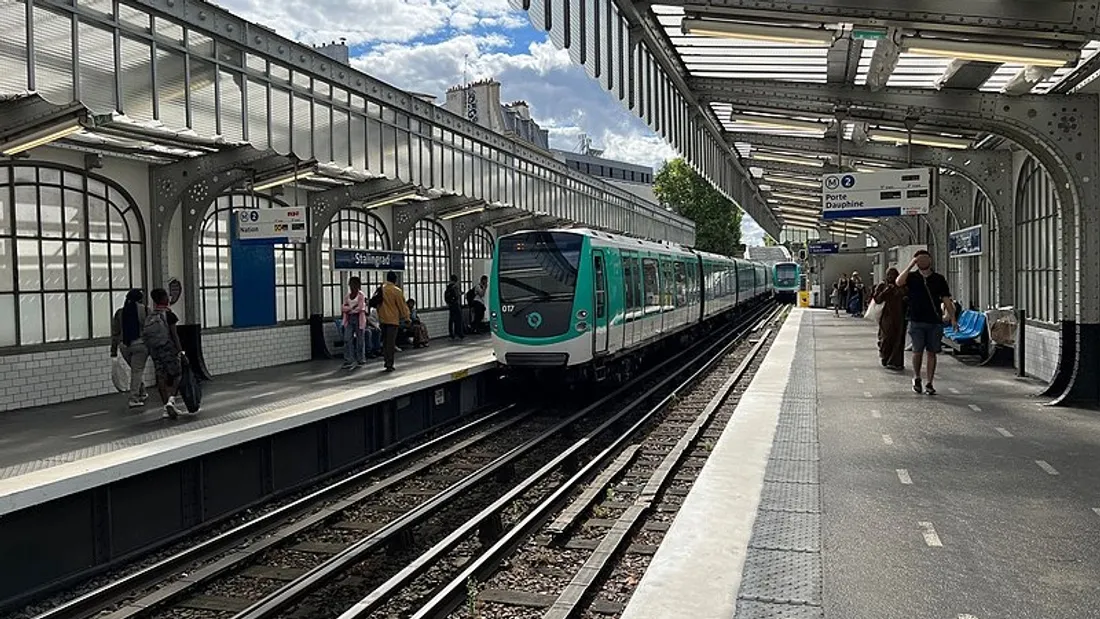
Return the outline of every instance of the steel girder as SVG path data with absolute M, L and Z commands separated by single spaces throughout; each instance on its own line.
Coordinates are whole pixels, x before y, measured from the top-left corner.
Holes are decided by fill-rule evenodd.
M 535 217 L 521 221 L 503 225 L 496 228 L 499 236 L 510 234 L 524 230 L 538 230 L 550 228 L 559 224 L 563 221 L 559 218 L 547 215 L 537 215 Z
M 306 255 L 308 295 L 310 313 L 319 315 L 323 313 L 323 284 L 321 276 L 321 258 L 323 233 L 340 210 L 375 201 L 394 195 L 400 192 L 413 190 L 413 186 L 397 179 L 374 179 L 343 187 L 338 187 L 311 194 L 307 197 L 310 214 L 310 232 Z
M 417 202 L 395 207 L 393 211 L 393 232 L 392 247 L 397 251 L 403 251 L 408 237 L 417 222 L 442 212 L 462 209 L 484 204 L 480 200 L 472 199 L 462 196 L 445 196 L 435 199 Z
M 755 103 L 820 113 L 825 108 L 871 108 L 898 122 L 914 117 L 950 128 L 985 131 L 1012 139 L 1036 157 L 1050 174 L 1062 208 L 1062 245 L 1068 264 L 1078 267 L 1063 270 L 1061 307 L 1074 341 L 1072 359 L 1063 358 L 1053 386 L 1065 388 L 1059 403 L 1073 398 L 1100 399 L 1100 384 L 1084 383 L 1084 376 L 1100 371 L 1100 328 L 1100 216 L 1100 141 L 1096 140 L 1099 130 L 1100 99 L 1096 95 L 1011 97 L 981 93 L 930 91 L 888 88 L 876 93 L 857 88 L 814 84 L 706 78 L 691 80 L 691 87 L 704 98 L 746 104 Z
M 844 37 L 836 40 L 830 48 L 827 55 L 827 83 L 834 84 L 850 84 L 854 82 L 858 72 L 858 67 L 864 44 L 862 40 Z
M 166 281 L 169 277 L 169 238 L 171 223 L 177 211 L 181 209 L 184 289 L 193 293 L 184 295 L 185 320 L 198 320 L 197 290 L 198 252 L 197 240 L 201 232 L 199 228 L 210 206 L 219 195 L 230 187 L 248 179 L 257 172 L 265 172 L 294 165 L 294 161 L 271 151 L 260 151 L 247 145 L 152 168 L 150 174 L 151 184 L 150 235 L 153 276 Z
M 696 171 L 756 220 L 769 233 L 778 236 L 780 223 L 765 205 L 748 173 L 742 166 L 736 152 L 722 140 L 720 123 L 709 106 L 697 100 L 687 84 L 687 72 L 661 26 L 645 4 L 636 4 L 631 0 L 543 0 L 536 2 L 512 0 L 514 5 L 527 11 L 534 27 L 547 31 L 555 45 L 568 51 L 573 62 L 586 68 L 587 72 L 677 150 Z M 747 199 L 746 191 L 757 199 Z
M 1077 41 L 1100 34 L 1100 5 L 1090 0 L 1022 2 L 1018 1 L 962 2 L 955 0 L 922 0 L 916 3 L 911 0 L 803 0 L 795 2 L 783 0 L 663 0 L 662 4 L 681 6 L 687 11 L 703 14 L 737 16 L 742 18 L 825 23 L 852 23 L 871 26 L 889 25 L 924 30 L 955 31 L 966 34 L 985 33 L 1002 38 L 1016 37 L 1021 38 Z
M 939 198 L 944 200 L 960 222 L 970 221 L 973 207 L 972 190 L 965 185 L 975 184 L 989 199 L 997 219 L 999 264 L 1004 265 L 1015 265 L 1015 213 L 1012 156 L 1008 150 L 955 150 L 913 145 L 910 153 L 908 148 L 876 143 L 857 144 L 846 140 L 843 144 L 844 157 L 943 168 L 956 172 L 967 180 L 945 175 L 939 175 Z M 798 152 L 829 154 L 836 154 L 835 141 L 816 138 L 739 133 L 729 133 L 727 139 L 733 142 L 752 141 L 755 145 L 786 149 Z M 998 272 L 999 302 L 1005 305 L 1014 304 L 1016 279 L 1014 269 L 1002 267 Z M 776 163 L 786 167 L 786 171 L 800 167 Z

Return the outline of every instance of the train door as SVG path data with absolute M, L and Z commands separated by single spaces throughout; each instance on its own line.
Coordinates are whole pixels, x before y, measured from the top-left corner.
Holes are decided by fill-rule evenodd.
M 593 357 L 608 353 L 609 339 L 609 326 L 607 288 L 606 259 L 604 250 L 593 250 L 593 259 L 594 293 L 595 296 L 593 323 L 594 328 Z

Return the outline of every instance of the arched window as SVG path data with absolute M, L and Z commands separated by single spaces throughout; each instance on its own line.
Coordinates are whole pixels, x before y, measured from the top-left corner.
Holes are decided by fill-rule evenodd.
M 327 316 L 339 316 L 347 279 L 353 275 L 361 277 L 365 293 L 369 298 L 375 288 L 382 283 L 386 272 L 377 270 L 353 271 L 335 271 L 332 262 L 332 250 L 338 248 L 346 248 L 368 250 L 390 250 L 389 238 L 383 222 L 375 215 L 359 209 L 347 208 L 339 211 L 325 230 L 321 239 L 321 265 L 323 313 Z
M 233 304 L 230 218 L 233 209 L 266 208 L 286 205 L 267 196 L 244 194 L 230 194 L 218 197 L 202 222 L 198 242 L 200 256 L 199 267 L 199 304 L 202 323 L 206 328 L 233 326 Z M 306 289 L 304 246 L 299 244 L 274 244 L 276 321 L 281 322 L 305 319 Z
M 1052 323 L 1060 321 L 1061 289 L 1061 268 L 1060 205 L 1053 182 L 1037 160 L 1029 158 L 1021 169 L 1016 196 L 1017 299 L 1019 306 L 1027 310 L 1030 317 L 1036 320 Z
M 478 281 L 482 275 L 489 275 L 484 265 L 493 258 L 494 241 L 491 233 L 483 227 L 477 227 L 463 245 L 461 261 L 462 262 L 461 283 L 464 287 L 468 288 Z
M 406 298 L 415 298 L 419 309 L 445 308 L 444 295 L 450 274 L 450 246 L 446 231 L 441 224 L 433 220 L 424 219 L 417 222 L 409 234 L 405 247 L 406 259 L 406 270 L 404 274 L 404 285 Z
M 113 310 L 121 306 L 129 288 L 144 286 L 144 227 L 134 201 L 116 184 L 79 170 L 45 164 L 20 164 L 0 165 L 0 347 L 110 337 Z

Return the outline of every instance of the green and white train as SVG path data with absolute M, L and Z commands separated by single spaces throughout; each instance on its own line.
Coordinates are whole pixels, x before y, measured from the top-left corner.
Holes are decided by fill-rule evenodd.
M 518 232 L 498 238 L 490 279 L 489 303 L 491 332 L 497 361 L 510 368 L 540 372 L 564 370 L 569 378 L 586 380 L 629 375 L 642 356 L 671 341 L 683 341 L 715 322 L 773 295 L 769 269 L 763 264 L 695 251 L 675 244 L 653 242 L 592 230 L 568 229 Z

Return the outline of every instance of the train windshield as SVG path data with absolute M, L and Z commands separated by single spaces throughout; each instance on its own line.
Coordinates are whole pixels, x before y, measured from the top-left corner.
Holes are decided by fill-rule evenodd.
M 538 231 L 507 237 L 500 240 L 498 268 L 498 293 L 502 304 L 572 300 L 577 280 L 583 237 L 574 234 Z
M 781 263 L 776 265 L 776 284 L 782 286 L 792 286 L 797 284 L 797 265 L 792 263 Z

